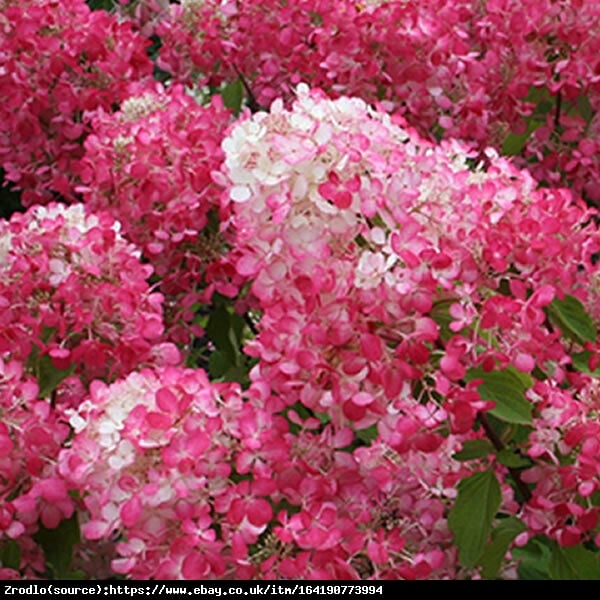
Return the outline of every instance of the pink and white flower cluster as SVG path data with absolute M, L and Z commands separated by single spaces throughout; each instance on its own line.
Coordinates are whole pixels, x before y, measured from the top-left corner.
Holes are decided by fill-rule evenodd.
M 190 333 L 185 330 L 194 316 L 190 307 L 201 299 L 201 286 L 206 287 L 205 275 L 211 264 L 221 257 L 224 247 L 216 225 L 212 232 L 208 226 L 209 210 L 216 221 L 219 213 L 219 191 L 211 179 L 211 171 L 220 168 L 224 156 L 220 145 L 232 114 L 224 108 L 220 96 L 214 96 L 209 106 L 201 106 L 180 85 L 165 89 L 158 85 L 155 90 L 125 100 L 117 114 L 98 110 L 92 120 L 92 132 L 85 141 L 85 155 L 81 162 L 81 178 L 85 185 L 77 188 L 83 195 L 86 206 L 93 210 L 109 211 L 122 225 L 123 235 L 142 249 L 143 258 L 153 266 L 168 308 L 168 325 L 170 338 L 182 344 L 189 342 Z M 210 298 L 212 287 L 204 295 Z
M 135 578 L 298 578 L 331 578 L 452 576 L 457 573 L 456 558 L 444 517 L 444 499 L 460 476 L 461 466 L 448 458 L 456 443 L 450 437 L 443 451 L 431 457 L 418 453 L 397 454 L 381 444 L 350 453 L 342 449 L 354 439 L 351 429 L 313 433 L 318 423 L 290 415 L 303 428 L 296 436 L 290 433 L 287 420 L 274 413 L 265 386 L 259 385 L 242 394 L 237 384 L 211 384 L 202 370 L 169 368 L 136 372 L 109 386 L 95 381 L 88 399 L 71 414 L 70 423 L 75 433 L 72 443 L 60 454 L 59 469 L 67 483 L 82 494 L 88 517 L 82 532 L 89 539 L 112 538 L 116 540 L 113 570 Z
M 162 41 L 159 64 L 180 80 L 218 83 L 236 78 L 240 73 L 246 78 L 258 103 L 268 107 L 277 97 L 293 98 L 293 88 L 303 80 L 333 96 L 355 95 L 369 102 L 382 101 L 389 109 L 399 111 L 420 133 L 472 141 L 481 150 L 490 145 L 500 149 L 510 133 L 526 134 L 526 119 L 542 101 L 531 128 L 532 138 L 519 144 L 520 164 L 530 166 L 536 179 L 556 185 L 566 182 L 595 201 L 600 200 L 597 113 L 600 103 L 599 36 L 590 35 L 600 24 L 600 9 L 596 3 L 573 0 L 498 0 L 483 3 L 471 0 L 434 0 L 361 2 L 304 0 L 288 3 L 256 1 L 186 0 L 171 7 L 170 15 L 157 23 L 156 30 Z
M 331 100 L 302 86 L 290 111 L 276 102 L 269 111 L 237 123 L 223 145 L 226 154 L 223 177 L 226 204 L 231 205 L 238 246 L 237 270 L 250 278 L 262 312 L 257 338 L 247 344 L 247 352 L 259 359 L 251 378 L 271 387 L 282 410 L 297 403 L 330 421 L 335 430 L 350 426 L 357 431 L 377 424 L 378 441 L 397 451 L 437 452 L 446 442 L 448 427 L 464 441 L 476 437 L 475 418 L 495 405 L 481 400 L 476 382 L 463 383 L 470 368 L 480 367 L 486 372 L 512 367 L 524 373 L 543 372 L 531 393 L 539 436 L 550 426 L 554 433 L 547 458 L 561 454 L 575 455 L 575 462 L 559 471 L 574 480 L 569 492 L 557 479 L 554 484 L 571 504 L 580 504 L 598 487 L 600 466 L 586 449 L 597 432 L 592 424 L 598 397 L 575 388 L 561 394 L 564 414 L 558 419 L 551 400 L 539 401 L 538 394 L 566 383 L 571 345 L 548 321 L 544 308 L 569 289 L 598 320 L 597 292 L 599 267 L 592 260 L 600 239 L 590 211 L 562 190 L 536 190 L 533 180 L 490 152 L 488 166 L 470 167 L 465 149 L 458 144 L 432 145 L 356 99 Z M 578 539 L 593 533 L 599 511 L 595 506 L 588 517 Z M 542 455 L 535 435 L 521 449 L 537 459 Z M 528 477 L 546 488 L 553 485 L 549 477 L 537 480 L 534 468 Z M 543 531 L 552 537 L 563 535 L 556 523 Z M 591 419 L 592 423 L 576 438 L 572 429 Z M 592 380 L 581 374 L 583 388 Z M 563 511 L 562 524 L 570 522 Z
M 163 296 L 152 290 L 147 281 L 153 267 L 140 263 L 140 251 L 121 236 L 119 223 L 106 213 L 92 214 L 82 203 L 70 206 L 51 204 L 47 206 L 34 206 L 25 214 L 14 214 L 10 221 L 0 223 L 0 302 L 2 306 L 0 334 L 0 354 L 13 360 L 38 363 L 48 357 L 53 367 L 60 370 L 71 369 L 85 385 L 95 378 L 112 380 L 145 363 L 175 364 L 181 359 L 174 345 L 163 342 Z
M 92 214 L 81 204 L 69 206 L 51 204 L 32 207 L 26 214 L 15 214 L 10 221 L 0 223 L 0 367 L 0 413 L 2 417 L 0 475 L 0 511 L 2 515 L 1 535 L 17 541 L 22 550 L 24 563 L 39 573 L 44 571 L 44 559 L 32 538 L 40 524 L 51 529 L 73 514 L 75 506 L 65 481 L 56 471 L 58 454 L 72 433 L 63 412 L 77 406 L 86 394 L 89 382 L 96 378 L 111 381 L 144 364 L 161 365 L 178 364 L 182 358 L 174 345 L 163 341 L 162 296 L 152 291 L 146 280 L 153 270 L 150 266 L 141 264 L 139 251 L 120 236 L 118 223 L 105 213 Z

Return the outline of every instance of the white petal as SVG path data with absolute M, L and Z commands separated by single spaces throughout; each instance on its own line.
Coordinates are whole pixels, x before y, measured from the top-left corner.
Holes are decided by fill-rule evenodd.
M 230 193 L 230 198 L 235 202 L 245 202 L 251 197 L 251 193 L 250 189 L 246 186 L 234 186 Z

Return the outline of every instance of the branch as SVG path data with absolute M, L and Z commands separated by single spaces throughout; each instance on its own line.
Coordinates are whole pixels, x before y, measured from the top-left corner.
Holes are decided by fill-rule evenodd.
M 560 125 L 560 115 L 562 107 L 562 95 L 560 89 L 557 94 L 556 107 L 554 122 L 555 129 L 557 129 Z
M 246 79 L 239 69 L 238 69 L 237 65 L 233 64 L 233 68 L 240 79 L 245 90 L 248 98 L 248 106 L 253 114 L 254 113 L 258 112 L 261 108 L 254 95 Z

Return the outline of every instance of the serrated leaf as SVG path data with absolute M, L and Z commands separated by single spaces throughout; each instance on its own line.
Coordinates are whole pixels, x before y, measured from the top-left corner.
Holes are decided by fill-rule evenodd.
M 573 296 L 566 294 L 564 300 L 556 298 L 552 301 L 548 307 L 548 312 L 550 319 L 559 326 L 563 334 L 570 339 L 583 344 L 587 341 L 595 341 L 596 337 L 596 330 L 592 319 L 585 309 L 581 302 Z
M 231 110 L 236 116 L 240 113 L 242 105 L 244 92 L 243 84 L 240 78 L 228 84 L 222 89 L 221 94 L 225 106 Z
M 34 536 L 35 540 L 42 548 L 46 558 L 46 562 L 51 566 L 55 579 L 65 579 L 71 571 L 71 565 L 73 557 L 73 549 L 74 545 L 80 542 L 80 532 L 77 517 L 77 512 L 71 518 L 62 520 L 56 529 L 49 529 L 41 526 L 39 531 Z
M 502 562 L 511 543 L 519 534 L 526 530 L 525 524 L 515 517 L 511 516 L 501 521 L 492 533 L 492 538 L 490 543 L 485 546 L 484 551 L 478 564 L 482 567 L 482 576 L 487 579 L 492 579 L 496 578 L 501 567 Z
M 510 366 L 505 369 L 498 371 L 486 372 L 480 368 L 473 368 L 469 370 L 466 377 L 467 381 L 482 379 L 483 381 L 478 387 L 478 391 L 482 399 L 494 401 L 497 405 L 488 412 L 500 420 L 509 423 L 528 425 L 532 423 L 532 406 L 525 396 L 525 392 L 533 383 L 530 376 Z
M 564 547 L 554 543 L 552 545 L 552 552 L 549 565 L 549 572 L 553 580 L 600 580 L 600 554 L 592 552 L 579 545 L 571 547 Z
M 0 551 L 0 563 L 3 568 L 18 570 L 20 568 L 21 558 L 21 549 L 15 540 L 10 539 L 5 543 L 4 543 Z
M 487 470 L 475 474 L 462 480 L 458 485 L 458 496 L 449 514 L 448 521 L 449 526 L 454 535 L 456 544 L 459 550 L 459 559 L 462 565 L 468 568 L 474 567 L 482 554 L 490 535 L 492 521 L 500 507 L 501 497 L 500 485 L 493 471 Z
M 513 468 L 518 468 L 531 466 L 531 461 L 508 448 L 506 448 L 497 453 L 497 459 L 499 463 L 505 466 Z
M 461 450 L 453 455 L 452 458 L 459 461 L 466 461 L 485 457 L 495 452 L 493 445 L 487 440 L 470 440 L 463 443 Z

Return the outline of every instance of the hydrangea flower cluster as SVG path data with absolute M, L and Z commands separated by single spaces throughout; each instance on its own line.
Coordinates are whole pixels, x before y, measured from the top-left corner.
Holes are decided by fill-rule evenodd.
M 160 290 L 167 298 L 169 336 L 180 343 L 189 342 L 189 335 L 183 325 L 194 317 L 189 308 L 200 299 L 199 289 L 207 269 L 223 252 L 223 243 L 220 239 L 217 226 L 208 227 L 208 212 L 213 210 L 215 221 L 219 210 L 219 191 L 211 180 L 210 171 L 220 168 L 223 155 L 220 144 L 230 119 L 230 111 L 225 109 L 220 96 L 215 96 L 209 106 L 202 107 L 178 85 L 166 90 L 159 86 L 156 90 L 124 101 L 119 112 L 112 114 L 98 110 L 92 121 L 93 132 L 85 141 L 86 154 L 81 163 L 81 178 L 85 186 L 76 188 L 83 193 L 85 204 L 92 210 L 109 211 L 122 225 L 122 235 L 142 249 L 143 255 L 160 279 Z
M 152 272 L 152 266 L 140 264 L 140 251 L 122 238 L 119 224 L 108 214 L 92 214 L 81 204 L 69 206 L 52 204 L 32 207 L 26 214 L 14 214 L 10 221 L 0 223 L 0 301 L 3 309 L 0 318 L 0 355 L 29 365 L 38 378 L 45 379 L 53 369 L 77 376 L 74 382 L 66 379 L 64 393 L 71 397 L 77 388 L 97 377 L 111 380 L 142 364 L 175 364 L 181 359 L 175 345 L 163 342 L 162 296 L 152 290 L 147 281 Z
M 328 2 L 308 0 L 285 4 L 253 1 L 187 0 L 171 7 L 170 16 L 159 22 L 156 30 L 163 43 L 158 64 L 181 80 L 197 80 L 214 84 L 244 75 L 258 103 L 268 107 L 276 97 L 293 98 L 293 88 L 302 80 L 333 95 L 353 95 L 371 102 L 381 100 L 388 109 L 400 111 L 421 133 L 474 141 L 480 150 L 490 145 L 500 148 L 508 139 L 510 152 L 522 154 L 522 165 L 531 165 L 536 179 L 554 184 L 568 182 L 597 202 L 600 196 L 597 156 L 599 88 L 598 38 L 587 34 L 600 26 L 600 8 L 594 3 L 565 0 L 501 0 L 483 3 L 471 0 L 396 2 Z M 530 132 L 524 119 L 535 113 Z M 528 143 L 518 135 L 535 133 Z
M 44 572 L 44 555 L 32 537 L 38 529 L 40 523 L 49 528 L 56 528 L 62 519 L 72 517 L 75 507 L 66 486 L 56 469 L 56 461 L 59 451 L 71 432 L 69 426 L 59 418 L 48 402 L 39 398 L 39 386 L 34 377 L 26 373 L 21 362 L 14 360 L 0 359 L 0 415 L 2 419 L 0 426 L 0 542 L 11 540 L 19 546 L 26 575 Z
M 443 444 L 448 427 L 464 441 L 476 436 L 476 417 L 495 406 L 476 391 L 481 375 L 507 369 L 540 379 L 528 393 L 541 431 L 552 427 L 551 452 L 576 455 L 575 462 L 564 468 L 580 501 L 596 490 L 600 465 L 579 445 L 583 437 L 597 435 L 593 425 L 575 439 L 570 432 L 578 417 L 587 422 L 598 408 L 593 393 L 563 392 L 564 417 L 557 417 L 552 401 L 538 398 L 566 381 L 571 345 L 547 319 L 545 309 L 567 289 L 597 320 L 600 316 L 596 302 L 599 268 L 592 260 L 600 239 L 590 211 L 563 190 L 536 190 L 533 180 L 490 152 L 487 168 L 468 166 L 469 155 L 460 144 L 432 145 L 357 99 L 331 100 L 300 85 L 298 99 L 288 111 L 277 101 L 269 113 L 260 113 L 237 124 L 223 144 L 226 155 L 222 183 L 228 186 L 223 202 L 231 206 L 239 251 L 237 270 L 252 279 L 252 290 L 263 312 L 257 338 L 247 344 L 247 351 L 260 360 L 252 373 L 253 380 L 272 387 L 282 410 L 299 402 L 313 413 L 324 415 L 335 429 L 351 426 L 356 432 L 377 424 L 378 439 L 396 451 L 418 450 L 433 453 Z M 522 451 L 541 458 L 535 435 Z M 590 516 L 581 535 L 589 535 L 596 523 Z M 558 531 L 549 526 L 544 532 L 553 537 Z
M 103 11 L 91 11 L 84 0 L 25 0 L 21 1 L 3 0 L 0 4 L 0 27 L 2 31 L 2 44 L 0 50 L 0 166 L 5 172 L 5 180 L 23 191 L 22 200 L 26 206 L 36 203 L 46 203 L 59 195 L 68 199 L 74 199 L 73 183 L 77 180 L 77 162 L 83 153 L 81 141 L 89 131 L 87 113 L 101 107 L 107 110 L 124 99 L 152 75 L 152 63 L 145 52 L 149 41 L 133 31 L 131 24 Z
M 407 448 L 397 452 L 381 441 L 351 451 L 355 435 L 349 427 L 335 431 L 330 425 L 323 429 L 317 419 L 306 419 L 301 432 L 287 436 L 289 447 L 286 462 L 273 477 L 277 482 L 280 495 L 292 509 L 278 511 L 272 533 L 262 539 L 258 552 L 250 558 L 254 562 L 260 560 L 257 570 L 263 579 L 375 579 L 460 578 L 474 573 L 459 566 L 447 520 L 447 506 L 455 494 L 455 484 L 468 469 L 449 457 L 459 447 L 455 438 L 447 438 L 435 454 Z M 301 421 L 292 409 L 287 415 L 297 423 Z
M 60 454 L 60 471 L 69 483 L 82 494 L 90 518 L 83 526 L 83 534 L 90 539 L 115 538 L 117 556 L 113 562 L 113 571 L 135 578 L 177 578 L 200 579 L 234 575 L 247 564 L 247 547 L 255 543 L 272 518 L 272 507 L 264 497 L 273 486 L 265 479 L 240 480 L 259 473 L 259 466 L 252 466 L 252 457 L 265 449 L 273 432 L 268 414 L 253 403 L 243 401 L 238 384 L 210 384 L 203 370 L 170 368 L 135 372 L 109 386 L 98 381 L 92 384 L 90 396 L 69 419 L 76 434 L 69 448 Z
M 26 214 L 15 214 L 10 221 L 0 223 L 0 301 L 2 308 L 0 319 L 0 412 L 2 418 L 0 474 L 1 488 L 2 537 L 18 544 L 27 573 L 44 573 L 44 555 L 33 539 L 40 526 L 53 529 L 74 513 L 75 505 L 62 476 L 56 470 L 58 454 L 71 435 L 71 430 L 63 416 L 64 411 L 78 405 L 86 394 L 87 384 L 96 377 L 109 381 L 145 364 L 178 364 L 181 356 L 174 344 L 163 342 L 162 296 L 152 291 L 146 280 L 152 272 L 151 266 L 140 264 L 140 252 L 120 236 L 118 224 L 107 214 L 92 214 L 81 204 L 69 206 L 52 204 L 32 207 Z
M 600 424 L 597 417 L 599 402 L 597 378 L 583 378 L 578 382 L 571 377 L 571 383 L 576 391 L 576 399 L 554 382 L 538 382 L 530 392 L 539 415 L 535 420 L 535 430 L 531 433 L 529 455 L 537 459 L 544 459 L 523 474 L 524 481 L 534 484 L 532 499 L 523 510 L 523 518 L 528 526 L 528 532 L 521 537 L 521 544 L 528 537 L 543 533 L 565 546 L 572 546 L 590 540 L 590 532 L 597 531 L 600 512 L 591 499 L 600 488 L 600 474 L 598 456 L 600 433 Z M 600 533 L 596 533 L 593 538 L 596 545 L 600 547 Z
M 82 532 L 88 539 L 117 539 L 113 570 L 135 578 L 203 578 L 294 577 L 325 578 L 398 577 L 451 576 L 458 572 L 450 534 L 444 520 L 444 499 L 460 476 L 461 465 L 448 459 L 456 441 L 449 437 L 444 451 L 432 456 L 408 453 L 401 456 L 380 445 L 349 452 L 343 448 L 352 442 L 352 430 L 314 432 L 315 419 L 303 422 L 297 414 L 289 415 L 303 430 L 292 436 L 286 420 L 272 412 L 265 386 L 255 386 L 242 395 L 237 384 L 211 384 L 202 370 L 168 368 L 135 372 L 109 386 L 95 381 L 89 398 L 71 413 L 70 423 L 76 433 L 71 444 L 60 456 L 60 473 L 83 497 L 88 517 Z

